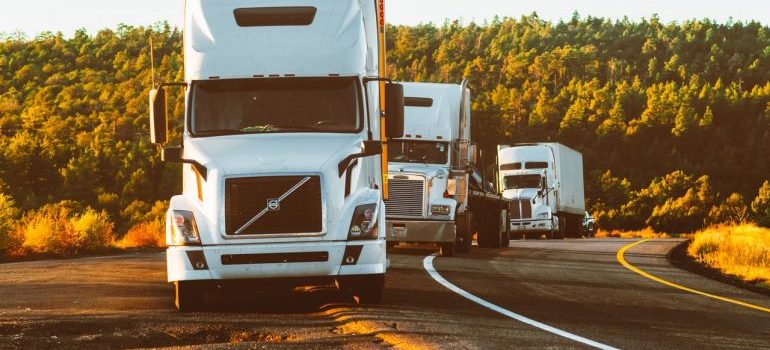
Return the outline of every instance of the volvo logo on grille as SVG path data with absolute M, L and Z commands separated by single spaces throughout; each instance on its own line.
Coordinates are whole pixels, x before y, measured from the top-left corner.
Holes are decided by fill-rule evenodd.
M 268 199 L 267 202 L 267 207 L 269 211 L 279 211 L 280 209 L 280 200 L 278 199 Z

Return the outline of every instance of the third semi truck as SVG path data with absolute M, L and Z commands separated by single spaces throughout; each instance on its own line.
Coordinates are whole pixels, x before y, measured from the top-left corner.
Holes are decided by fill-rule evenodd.
M 503 190 L 503 196 L 515 202 L 510 215 L 510 232 L 513 237 L 539 236 L 543 234 L 550 238 L 581 237 L 583 229 L 582 225 L 585 214 L 585 209 L 582 154 L 562 144 L 556 143 L 532 143 L 509 146 L 498 146 L 499 180 L 498 186 Z

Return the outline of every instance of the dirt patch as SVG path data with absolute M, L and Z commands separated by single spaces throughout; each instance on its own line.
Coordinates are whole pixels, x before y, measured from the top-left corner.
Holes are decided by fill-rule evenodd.
M 688 240 L 678 245 L 668 253 L 667 258 L 674 266 L 703 276 L 717 281 L 765 295 L 770 296 L 770 289 L 757 284 L 747 282 L 737 277 L 724 274 L 717 269 L 708 266 L 697 261 L 686 253 L 692 241 Z
M 277 345 L 281 343 L 294 341 L 295 337 L 291 334 L 255 329 L 246 323 L 202 322 L 195 320 L 188 322 L 168 322 L 171 320 L 161 320 L 150 322 L 120 318 L 104 318 L 87 316 L 82 319 L 78 317 L 67 318 L 33 319 L 0 323 L 0 348 L 24 349 L 31 348 L 41 349 L 124 348 L 191 346 L 209 344 L 227 344 L 256 343 L 264 345 Z

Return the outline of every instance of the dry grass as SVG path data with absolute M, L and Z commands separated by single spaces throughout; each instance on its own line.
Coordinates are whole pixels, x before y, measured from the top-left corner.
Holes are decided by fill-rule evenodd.
M 666 238 L 671 237 L 665 233 L 659 233 L 650 228 L 645 228 L 645 229 L 633 231 L 627 231 L 611 230 L 613 231 L 598 230 L 596 234 L 596 238 L 641 238 L 645 239 Z
M 122 239 L 118 242 L 117 246 L 121 248 L 155 247 L 165 247 L 165 226 L 163 221 L 155 219 L 151 221 L 140 223 L 132 227 Z
M 700 262 L 717 269 L 726 274 L 736 276 L 749 282 L 770 286 L 770 229 L 760 228 L 751 224 L 735 226 L 716 226 L 696 233 L 693 241 L 688 250 L 688 254 Z

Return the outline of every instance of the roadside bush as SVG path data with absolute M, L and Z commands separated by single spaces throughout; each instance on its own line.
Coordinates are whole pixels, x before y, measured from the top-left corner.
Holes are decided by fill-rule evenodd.
M 116 238 L 114 230 L 114 224 L 110 221 L 107 213 L 103 211 L 99 212 L 89 208 L 83 214 L 78 217 L 74 217 L 71 219 L 76 241 L 76 248 L 86 250 L 97 250 L 112 246 Z
M 597 231 L 596 237 L 601 238 L 641 238 L 646 239 L 663 238 L 667 238 L 670 236 L 668 234 L 662 233 L 657 232 L 650 227 L 639 230 L 630 231 L 612 230 L 611 231 L 601 230 Z
M 134 225 L 118 243 L 118 247 L 125 248 L 150 247 L 165 247 L 165 224 L 163 220 L 156 219 Z
M 760 188 L 757 196 L 752 202 L 751 207 L 754 213 L 757 224 L 761 226 L 770 228 L 770 181 L 765 181 L 763 185 Z
M 15 201 L 10 197 L 0 192 L 0 257 L 7 255 L 19 248 L 21 244 L 21 240 L 18 236 L 16 230 L 16 221 L 19 215 L 19 211 L 15 206 Z
M 24 240 L 23 246 L 31 252 L 64 255 L 71 255 L 83 250 L 92 251 L 106 248 L 112 246 L 115 240 L 114 226 L 106 212 L 97 212 L 91 208 L 87 208 L 81 212 L 77 212 L 78 204 L 73 202 L 61 202 L 56 204 L 47 205 L 36 211 L 27 215 L 22 221 L 20 230 Z
M 717 269 L 726 274 L 737 276 L 748 282 L 761 283 L 770 283 L 770 229 L 761 228 L 751 224 L 737 226 L 716 226 L 696 233 L 692 243 L 688 249 L 688 254 L 700 262 Z
M 66 204 L 58 203 L 59 204 L 47 205 L 36 211 L 28 215 L 23 219 L 22 228 L 24 240 L 23 247 L 33 252 L 41 253 L 64 254 L 69 254 L 74 253 L 77 238 L 74 229 L 70 220 L 71 211 Z

